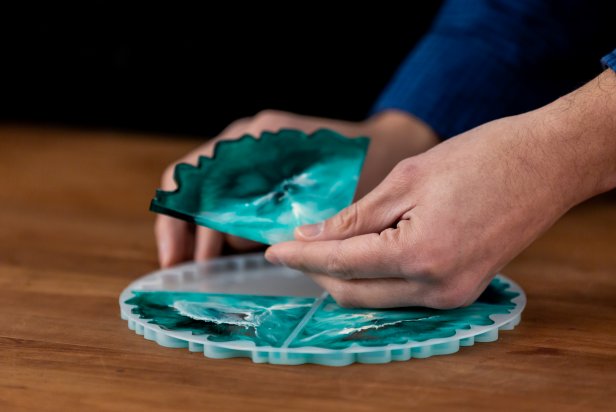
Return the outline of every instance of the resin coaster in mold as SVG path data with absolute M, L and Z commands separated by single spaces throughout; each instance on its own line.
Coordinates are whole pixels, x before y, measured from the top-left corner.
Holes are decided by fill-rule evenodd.
M 151 203 L 150 210 L 193 222 L 223 232 L 260 242 L 270 244 L 293 239 L 293 229 L 300 225 L 320 222 L 332 216 L 352 202 L 358 180 L 369 142 L 368 137 L 348 138 L 330 130 L 322 129 L 308 135 L 298 130 L 287 129 L 275 133 L 263 132 L 258 140 L 248 134 L 236 140 L 225 140 L 217 144 L 212 158 L 200 157 L 197 166 L 178 164 L 173 172 L 178 188 L 170 193 L 159 189 Z
M 135 332 L 166 347 L 185 348 L 212 358 L 249 357 L 255 362 L 293 365 L 306 363 L 339 366 L 355 363 L 384 363 L 454 353 L 462 346 L 470 346 L 477 342 L 497 341 L 499 330 L 511 330 L 519 323 L 526 301 L 525 293 L 511 279 L 498 275 L 478 300 L 469 307 L 451 310 L 438 310 L 423 308 L 380 310 L 342 308 L 307 276 L 285 267 L 270 265 L 260 253 L 215 259 L 204 263 L 190 263 L 152 273 L 137 280 L 127 287 L 120 296 L 121 316 Z

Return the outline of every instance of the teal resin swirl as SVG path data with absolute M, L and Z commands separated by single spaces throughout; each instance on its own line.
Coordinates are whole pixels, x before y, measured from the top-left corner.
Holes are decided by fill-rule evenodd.
M 348 138 L 330 130 L 322 129 L 308 135 L 298 130 L 288 129 L 275 133 L 263 132 L 258 140 L 248 134 L 237 140 L 221 141 L 216 145 L 213 158 L 200 157 L 197 167 L 183 163 L 176 166 L 174 176 L 179 188 L 172 192 L 158 190 L 151 203 L 150 210 L 190 221 L 216 230 L 267 244 L 271 244 L 293 239 L 293 229 L 298 226 L 322 221 L 332 216 L 352 202 L 369 141 L 366 137 Z
M 382 346 L 390 344 L 403 344 L 410 341 L 425 341 L 430 339 L 451 337 L 459 330 L 469 329 L 473 326 L 490 325 L 494 323 L 489 316 L 509 313 L 516 307 L 512 300 L 518 296 L 518 292 L 508 291 L 509 284 L 496 277 L 477 301 L 468 307 L 450 310 L 440 310 L 424 308 L 405 308 L 386 310 L 346 309 L 339 306 L 328 296 L 310 317 L 302 323 L 312 306 L 321 303 L 313 298 L 212 294 L 192 292 L 138 291 L 125 303 L 136 306 L 131 310 L 140 317 L 167 330 L 176 331 L 188 331 L 196 335 L 207 335 L 208 340 L 217 342 L 240 341 L 254 342 L 256 346 L 288 347 L 293 348 L 309 346 L 330 349 L 344 349 L 352 345 L 371 346 Z M 294 338 L 291 342 L 287 341 L 295 330 Z M 301 321 L 301 330 L 295 331 Z
M 212 294 L 192 292 L 147 291 L 134 291 L 134 297 L 126 301 L 127 304 L 136 305 L 132 312 L 167 330 L 178 331 L 189 331 L 196 335 L 207 334 L 209 340 L 220 342 L 243 340 L 253 341 L 257 346 L 280 346 L 309 310 L 315 299 L 310 298 Z
M 495 278 L 477 301 L 470 306 L 451 310 L 441 310 L 425 308 L 392 309 L 388 310 L 347 309 L 338 306 L 330 296 L 305 326 L 289 347 L 315 346 L 333 349 L 342 349 L 354 344 L 365 346 L 380 346 L 388 344 L 403 344 L 409 341 L 425 341 L 430 339 L 451 337 L 459 330 L 470 329 L 471 325 L 482 326 L 494 324 L 489 315 L 509 313 L 515 306 L 512 301 L 519 293 L 506 291 L 507 284 Z

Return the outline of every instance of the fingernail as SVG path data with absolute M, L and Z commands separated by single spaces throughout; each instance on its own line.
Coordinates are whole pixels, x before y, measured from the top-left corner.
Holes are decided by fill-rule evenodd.
M 270 263 L 275 264 L 280 264 L 282 263 L 276 254 L 267 250 L 265 254 L 265 257 Z
M 305 238 L 312 238 L 317 236 L 321 234 L 323 230 L 323 222 L 320 222 L 316 224 L 305 225 L 301 226 L 297 229 L 300 235 Z

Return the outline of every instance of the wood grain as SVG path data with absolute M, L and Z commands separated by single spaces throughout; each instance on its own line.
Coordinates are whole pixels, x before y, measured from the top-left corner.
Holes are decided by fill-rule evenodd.
M 524 286 L 530 299 L 521 324 L 515 331 L 502 333 L 498 342 L 465 348 L 455 355 L 381 365 L 354 365 L 340 369 L 311 365 L 291 367 L 253 364 L 248 359 L 212 360 L 188 351 L 163 348 L 130 332 L 119 316 L 118 295 L 131 280 L 157 267 L 152 229 L 153 217 L 146 209 L 164 166 L 199 143 L 198 139 L 174 139 L 117 133 L 0 126 L 0 345 L 0 411 L 142 411 L 165 410 L 263 411 L 280 410 L 292 411 L 453 410 L 612 410 L 616 401 L 616 196 L 608 194 L 576 208 L 503 271 Z

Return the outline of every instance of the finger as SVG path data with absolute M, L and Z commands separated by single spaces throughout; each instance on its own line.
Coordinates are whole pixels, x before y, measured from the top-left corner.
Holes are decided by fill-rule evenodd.
M 412 207 L 404 198 L 399 185 L 395 185 L 394 182 L 386 179 L 376 188 L 361 199 L 347 207 L 331 218 L 317 224 L 300 226 L 295 231 L 295 239 L 308 241 L 323 240 L 345 239 L 355 236 L 372 233 L 378 233 L 394 225 L 399 218 Z
M 235 121 L 225 128 L 215 139 L 216 140 L 221 139 L 238 138 L 242 136 L 243 134 L 247 133 L 247 130 L 252 121 L 252 117 L 244 117 L 246 118 L 241 118 Z
M 241 137 L 242 135 L 246 134 L 246 129 L 250 124 L 251 118 L 246 117 L 236 120 L 227 127 L 217 136 L 211 139 L 207 142 L 194 149 L 176 163 L 182 163 L 197 164 L 201 156 L 211 157 L 214 153 L 214 149 L 217 143 L 223 140 L 230 140 Z M 171 185 L 175 186 L 175 182 Z M 172 175 L 170 177 L 172 181 Z
M 416 306 L 425 306 L 424 293 L 425 288 L 423 284 L 416 282 L 403 279 L 366 279 L 344 280 L 321 274 L 317 274 L 309 273 L 308 275 L 318 284 L 323 288 L 328 291 L 340 306 L 351 308 L 355 307 L 376 308 L 386 308 Z
M 401 232 L 397 229 L 389 229 L 382 234 L 372 234 L 362 235 L 343 240 L 320 241 L 310 242 L 293 241 L 281 243 L 273 246 L 268 249 L 265 256 L 270 262 L 283 264 L 305 272 L 316 273 L 323 273 L 342 279 L 391 278 L 404 277 L 403 264 L 409 259 L 413 258 L 412 253 L 400 249 L 398 245 L 402 243 L 398 239 Z
M 222 251 L 224 236 L 223 234 L 212 229 L 202 226 L 197 226 L 196 229 L 195 239 L 194 258 L 195 261 L 202 261 L 214 258 L 220 256 Z
M 233 250 L 240 251 L 245 251 L 256 250 L 264 247 L 264 244 L 243 238 L 231 235 L 226 235 L 226 242 Z
M 155 228 L 155 235 L 157 243 L 159 262 L 161 267 L 168 267 L 191 258 L 194 242 L 194 236 L 191 232 L 189 223 L 187 222 L 163 215 L 158 215 L 156 219 Z

